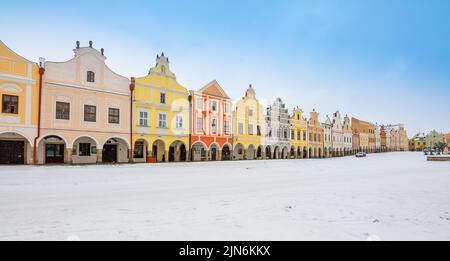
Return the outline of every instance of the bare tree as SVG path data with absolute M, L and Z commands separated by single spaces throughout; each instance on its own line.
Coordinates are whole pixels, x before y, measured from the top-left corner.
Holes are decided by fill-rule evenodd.
M 438 152 L 443 153 L 444 151 L 447 146 L 447 144 L 443 142 L 440 141 L 440 142 L 435 143 L 435 147 L 437 148 Z

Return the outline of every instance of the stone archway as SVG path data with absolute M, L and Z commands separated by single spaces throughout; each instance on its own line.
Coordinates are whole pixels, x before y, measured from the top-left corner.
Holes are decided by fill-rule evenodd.
M 33 149 L 31 146 L 31 142 L 23 135 L 19 133 L 15 132 L 6 132 L 0 134 L 0 165 L 15 165 L 32 164 L 32 159 Z
M 135 141 L 134 145 L 133 154 L 133 161 L 136 163 L 143 163 L 147 162 L 147 159 L 149 155 L 148 150 L 148 143 L 147 141 L 143 139 L 138 139 L 140 140 Z
M 124 139 L 120 138 L 113 137 L 113 138 L 108 139 L 103 146 L 102 151 L 102 162 L 105 163 L 127 163 L 129 160 L 129 149 L 128 144 Z
M 226 161 L 231 160 L 231 146 L 227 144 L 225 144 L 222 149 L 222 161 Z
M 214 143 L 210 145 L 209 153 L 209 157 L 211 161 L 215 161 L 219 160 L 219 145 L 215 143 Z
M 98 143 L 93 137 L 83 136 L 76 139 L 73 144 L 72 161 L 73 164 L 94 164 L 101 160 L 102 156 L 102 151 L 98 149 Z
M 168 155 L 166 155 L 165 150 L 165 143 L 161 140 L 155 140 L 152 145 L 152 149 L 151 154 L 153 159 L 157 162 L 166 162 L 168 159 Z
M 297 155 L 295 146 L 291 146 L 290 153 L 290 158 L 293 159 L 297 158 Z
M 282 150 L 281 160 L 282 159 L 288 159 L 289 153 L 289 149 L 286 147 L 285 146 Z
M 187 158 L 187 152 L 185 143 L 181 141 L 177 140 L 172 143 L 169 148 L 169 162 L 185 162 Z
M 246 153 L 246 159 L 249 160 L 253 160 L 255 159 L 256 149 L 255 151 L 255 146 L 253 145 L 249 145 L 249 146 Z
M 276 159 L 280 159 L 281 157 L 281 152 L 279 147 L 277 145 L 274 150 L 274 154 L 273 158 Z
M 233 151 L 233 159 L 236 160 L 242 160 L 244 159 L 245 151 L 244 146 L 240 143 L 238 143 L 235 147 Z
M 256 158 L 259 160 L 263 158 L 263 146 L 258 146 L 257 152 L 256 154 Z
M 201 142 L 197 142 L 193 144 L 191 150 L 191 160 L 195 162 L 202 161 L 206 161 L 207 157 L 206 156 L 206 150 L 207 148 L 205 144 Z
M 266 146 L 265 151 L 266 159 L 272 159 L 272 155 L 271 148 L 270 146 Z

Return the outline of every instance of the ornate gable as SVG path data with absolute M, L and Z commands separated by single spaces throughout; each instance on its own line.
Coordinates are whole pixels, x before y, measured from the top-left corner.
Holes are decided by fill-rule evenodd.
M 223 98 L 230 99 L 229 97 L 221 87 L 216 80 L 215 80 L 211 82 L 204 87 L 200 89 L 200 93 L 201 92 L 204 94 Z

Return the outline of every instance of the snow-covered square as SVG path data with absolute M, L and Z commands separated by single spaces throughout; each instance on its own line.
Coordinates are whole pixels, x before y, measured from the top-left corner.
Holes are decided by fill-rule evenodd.
M 318 160 L 290 160 L 189 163 L 177 164 L 94 166 L 0 166 L 0 240 L 237 240 L 241 241 L 280 240 L 450 240 L 450 162 L 427 162 L 423 153 L 397 153 L 371 154 L 366 158 L 347 157 Z

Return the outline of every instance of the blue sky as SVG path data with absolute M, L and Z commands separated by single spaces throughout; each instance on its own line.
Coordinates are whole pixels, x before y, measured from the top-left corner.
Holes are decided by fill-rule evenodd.
M 128 77 L 145 75 L 150 67 L 154 65 L 156 54 L 164 51 L 171 61 L 171 68 L 176 74 L 179 82 L 189 89 L 198 89 L 215 78 L 233 99 L 240 99 L 248 85 L 252 83 L 260 99 L 267 103 L 279 96 L 292 108 L 298 105 L 306 112 L 317 109 L 322 120 L 337 110 L 345 114 L 376 123 L 405 123 L 410 136 L 419 131 L 439 130 L 449 132 L 450 90 L 450 0 L 405 0 L 265 1 L 202 0 L 156 1 L 91 1 L 38 1 L 2 0 L 1 8 L 9 11 L 0 17 L 0 39 L 22 55 L 36 61 L 41 57 L 54 61 L 63 61 L 71 58 L 75 41 L 80 40 L 84 46 L 92 39 L 96 48 L 105 48 L 109 66 L 116 72 Z

